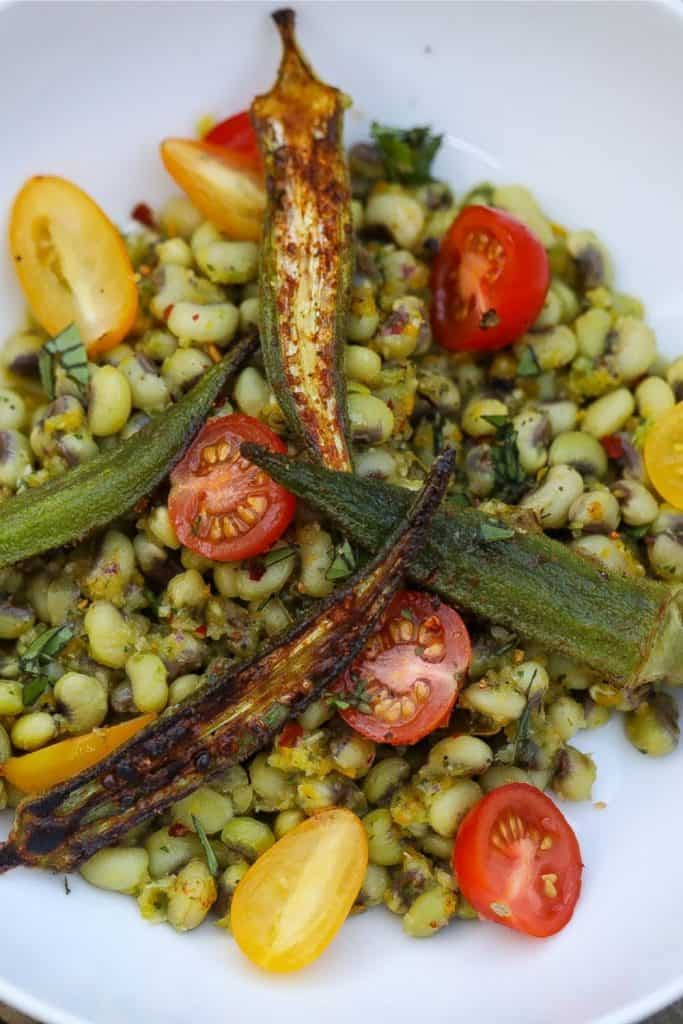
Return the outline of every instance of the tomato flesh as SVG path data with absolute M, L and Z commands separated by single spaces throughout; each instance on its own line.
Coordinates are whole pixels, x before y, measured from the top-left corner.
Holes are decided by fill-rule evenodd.
M 547 937 L 561 930 L 571 918 L 580 893 L 582 868 L 580 848 L 573 830 L 557 806 L 539 790 L 524 783 L 512 783 L 494 790 L 477 803 L 465 816 L 456 835 L 453 858 L 454 872 L 463 895 L 483 918 L 535 937 Z
M 11 211 L 9 231 L 10 248 L 20 284 L 35 318 L 49 334 L 56 335 L 72 323 L 76 323 L 90 355 L 99 354 L 117 345 L 128 333 L 136 318 L 138 303 L 135 275 L 122 236 L 94 200 L 72 182 L 58 177 L 38 176 L 28 180 L 17 195 Z
M 350 704 L 339 712 L 352 728 L 375 741 L 397 745 L 416 743 L 447 720 L 460 689 L 471 658 L 470 640 L 464 623 L 455 611 L 432 596 L 416 591 L 403 591 L 395 595 L 386 612 L 381 628 L 371 638 L 349 670 L 344 673 L 335 687 L 341 700 Z
M 218 145 L 202 141 L 179 139 L 168 139 L 161 143 L 161 156 L 166 169 L 203 215 L 232 239 L 255 241 L 259 240 L 266 204 L 266 197 L 262 171 L 254 168 L 252 159 L 243 153 Z
M 235 890 L 231 907 L 230 922 L 236 942 L 249 959 L 262 968 L 276 972 L 287 972 L 302 968 L 317 958 L 330 943 L 348 915 L 362 885 L 368 862 L 367 834 L 360 820 L 345 808 L 331 808 L 314 815 L 287 833 L 253 864 Z
M 432 300 L 432 327 L 439 344 L 446 349 L 462 351 L 482 351 L 498 349 L 514 342 L 533 324 L 542 308 L 550 281 L 548 257 L 542 245 L 522 223 L 502 211 L 475 205 L 465 207 L 451 226 L 443 240 L 433 266 L 431 278 Z
M 263 165 L 258 142 L 250 119 L 249 112 L 245 110 L 229 117 L 218 123 L 205 134 L 204 141 L 211 144 L 225 147 L 248 158 L 251 163 L 256 170 L 261 170 Z
M 655 422 L 646 435 L 643 454 L 647 471 L 653 485 L 664 500 L 676 508 L 683 511 L 683 402 L 680 402 L 664 414 Z
M 268 549 L 281 535 L 292 520 L 296 506 L 295 497 L 240 455 L 240 445 L 247 440 L 279 453 L 286 453 L 286 447 L 279 437 L 258 420 L 240 413 L 209 420 L 171 475 L 171 488 L 168 505 L 171 519 L 179 540 L 187 547 L 213 560 L 232 561 L 254 556 Z

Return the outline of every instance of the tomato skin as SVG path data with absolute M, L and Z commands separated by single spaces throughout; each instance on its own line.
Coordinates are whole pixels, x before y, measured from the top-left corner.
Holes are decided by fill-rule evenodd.
M 249 112 L 245 110 L 231 116 L 213 126 L 204 136 L 203 141 L 215 145 L 223 146 L 248 158 L 256 170 L 262 169 L 263 163 L 257 138 L 251 122 Z
M 662 498 L 676 509 L 683 510 L 683 423 L 683 402 L 679 402 L 657 419 L 646 435 L 643 451 L 644 459 L 648 475 L 653 485 Z
M 233 239 L 259 241 L 266 207 L 266 197 L 262 171 L 254 168 L 253 160 L 241 152 L 204 141 L 181 139 L 166 139 L 161 143 L 160 152 L 165 168 L 204 216 Z
M 334 688 L 342 698 L 357 692 L 359 678 L 368 689 L 369 713 L 353 705 L 340 710 L 340 714 L 353 729 L 372 740 L 393 745 L 414 744 L 448 720 L 471 660 L 471 645 L 466 628 L 457 612 L 434 597 L 418 591 L 399 591 L 388 606 L 381 626 L 349 669 L 341 676 Z M 392 706 L 401 712 L 396 719 Z
M 582 865 L 580 848 L 573 830 L 557 806 L 542 791 L 523 783 L 511 783 L 494 790 L 480 800 L 466 815 L 457 831 L 453 857 L 453 870 L 463 895 L 483 918 L 535 937 L 547 937 L 561 930 L 571 918 L 581 890 Z
M 296 746 L 299 740 L 303 735 L 304 731 L 301 725 L 295 721 L 288 721 L 278 736 L 276 741 L 278 746 L 286 748 L 290 748 Z
M 171 474 L 171 489 L 168 502 L 169 513 L 178 538 L 187 547 L 215 561 L 234 561 L 255 556 L 268 549 L 290 524 L 296 508 L 296 500 L 291 494 L 239 454 L 240 443 L 252 441 L 281 454 L 287 453 L 285 443 L 260 421 L 243 414 L 234 414 L 208 420 L 200 433 Z
M 456 351 L 491 351 L 512 344 L 534 323 L 542 308 L 550 281 L 550 269 L 547 255 L 542 245 L 524 225 L 507 213 L 474 204 L 464 208 L 453 223 L 443 240 L 433 265 L 431 277 L 432 301 L 432 326 L 436 339 L 443 348 Z
M 35 318 L 49 334 L 56 335 L 75 321 L 90 356 L 98 355 L 117 345 L 128 334 L 136 318 L 138 303 L 135 275 L 123 240 L 117 229 L 91 197 L 71 181 L 53 176 L 36 176 L 26 181 L 14 200 L 10 218 L 9 233 L 10 249 L 20 284 Z
M 368 847 L 367 834 L 360 819 L 346 809 L 336 807 L 319 812 L 296 826 L 256 860 L 236 888 L 231 905 L 230 924 L 237 944 L 249 959 L 263 969 L 280 973 L 301 969 L 317 959 L 338 932 L 351 909 L 362 884 L 368 864 Z

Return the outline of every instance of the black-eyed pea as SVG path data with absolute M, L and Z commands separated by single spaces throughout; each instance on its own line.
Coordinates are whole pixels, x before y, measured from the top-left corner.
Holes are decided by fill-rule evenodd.
M 104 723 L 108 709 L 108 698 L 106 688 L 98 679 L 91 675 L 70 671 L 61 676 L 54 686 L 54 693 L 57 709 L 65 719 L 67 731 L 72 734 L 79 734 L 88 732 Z
M 202 222 L 202 216 L 187 197 L 183 195 L 176 195 L 167 200 L 159 214 L 159 222 L 166 235 L 170 237 L 179 236 L 185 239 L 189 239 Z
M 33 457 L 30 444 L 26 437 L 16 429 L 5 429 L 0 431 L 0 486 L 14 489 L 20 481 L 30 474 L 33 466 Z
M 271 829 L 266 823 L 251 817 L 236 816 L 226 823 L 221 833 L 221 840 L 229 849 L 243 857 L 251 863 L 264 853 L 274 844 L 275 838 Z
M 90 379 L 88 410 L 88 425 L 91 433 L 97 437 L 107 437 L 118 433 L 128 421 L 132 406 L 132 396 L 130 384 L 125 374 L 115 366 L 104 365 L 96 368 Z
M 181 825 L 193 831 L 198 831 L 197 824 L 202 828 L 207 835 L 214 835 L 220 832 L 233 816 L 233 805 L 230 797 L 209 786 L 201 786 L 193 793 L 182 799 L 173 805 L 170 812 L 172 821 Z
M 390 876 L 386 867 L 377 864 L 369 863 L 366 872 L 365 877 L 362 884 L 357 902 L 364 907 L 369 907 L 381 905 L 384 898 L 384 894 L 390 883 Z
M 547 719 L 551 726 L 564 742 L 568 741 L 579 731 L 585 727 L 585 717 L 583 705 L 569 695 L 561 695 L 552 703 L 547 711 Z
M 570 466 L 565 464 L 558 464 L 551 467 L 540 485 L 525 496 L 520 502 L 520 506 L 535 513 L 543 529 L 557 529 L 566 525 L 570 509 L 573 503 L 583 491 L 583 480 L 580 474 Z
M 7 601 L 0 601 L 0 640 L 16 640 L 29 630 L 35 624 L 35 616 L 32 608 L 20 606 Z
M 547 669 L 541 662 L 531 659 L 527 659 L 514 666 L 510 671 L 510 679 L 515 688 L 528 699 L 533 696 L 543 694 L 547 691 L 549 684 L 549 678 Z
M 374 395 L 362 393 L 351 393 L 348 397 L 348 412 L 351 437 L 357 443 L 372 445 L 382 445 L 390 439 L 394 430 L 395 421 L 393 412 L 386 403 Z
M 555 236 L 550 223 L 543 214 L 533 194 L 522 185 L 496 186 L 493 191 L 493 204 L 507 211 L 520 220 L 534 233 L 545 248 L 550 248 L 555 243 Z
M 284 810 L 279 812 L 274 820 L 273 827 L 275 838 L 279 839 L 305 820 L 305 815 L 303 811 L 293 808 L 294 809 Z
M 11 738 L 13 746 L 22 751 L 30 752 L 42 748 L 57 736 L 57 723 L 52 715 L 44 711 L 34 711 L 22 715 L 14 721 L 11 730 Z
M 478 737 L 464 734 L 457 736 L 447 737 L 435 744 L 430 751 L 427 761 L 426 769 L 429 774 L 435 776 L 443 775 L 453 777 L 479 775 L 486 771 L 491 765 L 493 760 L 493 753 L 489 745 Z
M 564 799 L 575 801 L 590 800 L 592 793 L 592 789 L 597 773 L 596 766 L 590 756 L 571 746 L 564 746 L 559 754 L 551 785 L 555 793 Z
M 125 661 L 126 672 L 131 684 L 132 694 L 135 707 L 142 713 L 158 712 L 164 709 L 168 702 L 169 692 L 167 679 L 168 672 L 161 658 L 151 653 L 135 653 Z
M 654 332 L 642 320 L 632 316 L 619 316 L 608 336 L 605 363 L 612 374 L 620 380 L 630 383 L 646 373 L 656 358 L 656 340 Z
M 549 419 L 542 412 L 534 409 L 526 409 L 513 418 L 513 424 L 516 434 L 516 442 L 520 463 L 525 472 L 530 475 L 535 473 L 545 465 L 548 459 L 548 446 L 551 435 Z
M 583 535 L 572 541 L 571 546 L 574 551 L 601 563 L 608 571 L 625 576 L 637 577 L 644 575 L 644 568 L 631 550 L 622 540 L 599 534 Z
M 659 511 L 659 506 L 654 496 L 643 484 L 633 480 L 623 479 L 616 481 L 611 487 L 612 493 L 619 502 L 622 520 L 628 525 L 637 527 L 646 525 L 655 521 Z
M 164 360 L 161 369 L 162 377 L 172 395 L 177 398 L 191 387 L 213 364 L 208 354 L 195 347 L 179 348 Z
M 549 452 L 548 461 L 551 466 L 560 465 L 566 465 L 570 466 L 586 478 L 602 478 L 607 471 L 607 456 L 603 447 L 597 439 L 582 431 L 571 430 L 560 434 L 553 440 Z
M 0 387 L 0 431 L 9 430 L 20 430 L 25 424 L 27 420 L 27 408 L 23 398 L 15 391 L 9 388 L 4 387 Z
M 577 342 L 576 337 L 571 328 L 563 324 L 545 329 L 540 332 L 526 335 L 522 338 L 518 346 L 518 355 L 526 345 L 531 348 L 539 366 L 544 372 L 557 370 L 568 365 L 575 357 L 577 350 Z
M 505 417 L 509 414 L 506 405 L 497 398 L 475 397 L 468 402 L 464 410 L 462 420 L 462 430 L 472 438 L 481 438 L 495 435 L 497 429 L 495 417 Z
M 388 809 L 380 808 L 369 813 L 362 819 L 368 838 L 369 859 L 370 863 L 385 867 L 390 867 L 401 863 L 403 855 L 403 845 L 397 828 Z
M 379 183 L 373 189 L 368 199 L 365 210 L 365 221 L 368 226 L 380 226 L 386 228 L 400 248 L 410 249 L 418 242 L 424 223 L 424 212 L 419 202 L 403 190 L 402 186 L 383 183 Z
M 675 700 L 667 693 L 654 693 L 650 698 L 625 716 L 625 732 L 632 745 L 642 753 L 652 757 L 665 756 L 677 748 L 680 733 L 678 707 Z
M 145 883 L 142 887 L 137 897 L 137 901 L 141 916 L 150 923 L 154 924 L 167 922 L 169 896 L 175 887 L 176 878 L 170 875 Z
M 186 699 L 198 690 L 201 686 L 203 682 L 202 676 L 194 673 L 189 673 L 175 679 L 169 686 L 168 704 L 173 705 L 181 702 Z
M 469 490 L 477 497 L 488 497 L 493 491 L 496 480 L 496 473 L 493 461 L 490 444 L 483 442 L 469 449 L 465 458 L 465 471 L 467 478 Z
M 187 829 L 180 834 L 172 834 L 166 826 L 153 832 L 147 838 L 144 845 L 148 855 L 149 873 L 153 879 L 158 879 L 176 872 L 191 859 L 202 855 L 202 848 L 200 840 L 194 832 Z
M 346 375 L 352 380 L 369 386 L 379 378 L 382 367 L 382 361 L 380 355 L 375 351 L 367 346 L 355 345 L 347 345 L 345 349 L 344 366 Z
M 418 938 L 431 936 L 445 926 L 455 916 L 458 905 L 458 898 L 457 893 L 437 885 L 418 896 L 412 903 L 403 918 L 403 929 L 409 936 Z
M 249 767 L 251 783 L 255 796 L 255 807 L 257 811 L 265 811 L 269 812 L 290 810 L 295 807 L 296 799 L 296 782 L 284 772 L 268 764 L 268 753 L 260 753 L 254 758 Z
M 577 423 L 578 407 L 574 401 L 566 400 L 549 401 L 539 403 L 538 408 L 547 418 L 550 426 L 551 438 L 555 438 L 562 433 L 573 431 Z
M 518 767 L 512 765 L 500 764 L 494 764 L 479 780 L 482 789 L 484 793 L 488 793 L 497 788 L 513 783 L 529 783 L 529 776 L 525 771 Z
M 582 289 L 593 289 L 603 285 L 610 287 L 612 283 L 613 275 L 610 257 L 606 248 L 592 231 L 583 230 L 571 232 L 567 237 L 566 244 L 568 249 L 576 262 Z
M 617 529 L 620 517 L 620 509 L 618 501 L 609 490 L 588 490 L 578 497 L 570 508 L 568 526 L 573 532 L 594 533 L 609 533 Z
M 373 337 L 378 327 L 380 314 L 375 299 L 372 283 L 366 279 L 361 279 L 352 289 L 350 306 L 346 329 L 349 340 L 353 342 L 366 342 Z
M 470 779 L 461 778 L 455 780 L 449 785 L 438 792 L 429 800 L 428 815 L 429 824 L 436 833 L 444 837 L 451 837 L 455 835 L 460 823 L 469 809 L 482 797 L 482 789 L 477 783 Z
M 268 385 L 264 377 L 255 367 L 246 367 L 240 373 L 237 378 L 234 389 L 234 400 L 240 411 L 250 416 L 257 418 L 261 415 L 268 402 L 270 393 Z
M 577 339 L 579 353 L 590 359 L 598 359 L 604 352 L 607 345 L 607 338 L 612 326 L 612 318 L 606 310 L 597 308 L 591 308 L 579 316 L 573 324 Z
M 618 388 L 592 402 L 586 409 L 581 426 L 583 431 L 598 439 L 618 432 L 633 413 L 635 408 L 635 400 L 631 392 L 626 388 Z

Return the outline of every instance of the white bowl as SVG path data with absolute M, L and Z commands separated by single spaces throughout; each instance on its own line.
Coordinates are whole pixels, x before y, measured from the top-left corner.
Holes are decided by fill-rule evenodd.
M 426 943 L 404 938 L 398 920 L 380 910 L 350 921 L 327 953 L 311 969 L 292 977 L 268 977 L 251 968 L 228 937 L 209 925 L 189 937 L 143 923 L 133 900 L 98 892 L 76 878 L 66 896 L 63 878 L 20 870 L 0 878 L 0 997 L 46 1022 L 178 1024 L 260 1020 L 344 1022 L 361 1016 L 403 1023 L 424 1017 L 437 1024 L 462 1017 L 483 1024 L 609 1024 L 636 1021 L 683 993 L 680 777 L 683 753 L 659 762 L 645 759 L 628 747 L 617 725 L 582 739 L 600 766 L 595 798 L 607 805 L 564 808 L 580 838 L 586 866 L 583 896 L 571 925 L 553 940 L 532 941 L 491 925 L 457 924 Z M 361 136 L 371 118 L 401 125 L 431 123 L 449 134 L 438 168 L 460 190 L 481 177 L 530 184 L 557 221 L 596 229 L 615 253 L 619 285 L 643 296 L 665 352 L 680 351 L 683 331 L 683 134 L 679 128 L 683 82 L 683 20 L 675 8 L 656 3 L 513 3 L 299 4 L 300 41 L 322 75 L 352 95 L 356 105 L 348 117 L 348 136 Z M 0 9 L 0 89 L 3 137 L 0 186 L 3 211 L 25 176 L 47 171 L 76 179 L 122 222 L 137 200 L 157 201 L 172 191 L 155 148 L 164 135 L 190 134 L 200 114 L 237 112 L 273 80 L 280 47 L 267 16 L 270 4 L 87 4 L 37 3 Z M 0 334 L 15 327 L 22 307 L 9 262 L 0 263 Z

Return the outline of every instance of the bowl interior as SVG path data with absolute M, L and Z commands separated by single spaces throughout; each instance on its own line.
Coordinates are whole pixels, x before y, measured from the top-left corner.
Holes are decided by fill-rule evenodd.
M 390 1015 L 399 1024 L 427 1011 L 432 1021 L 451 1021 L 461 1010 L 484 1024 L 500 1019 L 529 1024 L 634 1021 L 683 991 L 683 894 L 675 852 L 683 839 L 678 803 L 683 753 L 655 763 L 629 749 L 617 723 L 580 741 L 599 763 L 594 805 L 565 808 L 580 837 L 586 865 L 584 894 L 571 926 L 550 942 L 534 942 L 489 925 L 456 925 L 428 942 L 407 941 L 397 920 L 380 911 L 349 921 L 331 949 L 309 971 L 294 977 L 267 977 L 246 965 L 229 938 L 209 925 L 186 937 L 144 924 L 133 901 L 95 891 L 76 878 L 67 896 L 63 878 L 18 871 L 0 879 L 4 942 L 0 966 L 0 997 L 48 1021 L 167 1024 L 267 1018 L 348 1021 L 349 1014 Z M 614 254 L 620 287 L 643 297 L 665 353 L 680 352 L 683 333 L 683 206 L 680 195 L 683 135 L 678 129 L 683 88 L 683 20 L 671 6 L 653 3 L 426 3 L 298 3 L 301 41 L 317 70 L 354 97 L 346 128 L 349 138 L 361 137 L 372 119 L 404 126 L 430 123 L 447 134 L 437 170 L 460 190 L 483 177 L 530 185 L 557 221 L 598 231 Z M 156 153 L 163 136 L 191 134 L 198 116 L 238 111 L 271 82 L 278 58 L 277 40 L 262 3 L 54 3 L 17 4 L 0 9 L 0 84 L 5 141 L 0 169 L 0 198 L 5 212 L 23 178 L 42 171 L 74 178 L 122 223 L 137 200 L 156 204 L 172 191 Z M 22 307 L 8 259 L 0 261 L 0 336 L 18 325 Z

